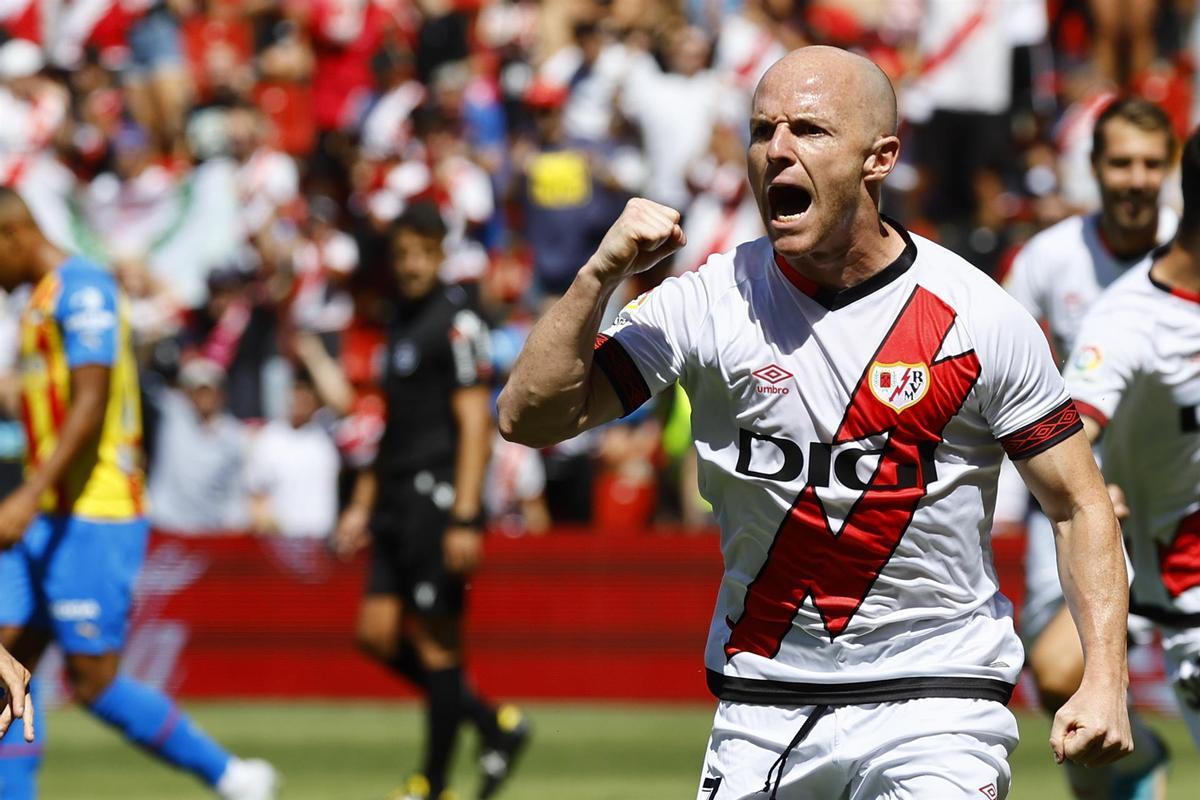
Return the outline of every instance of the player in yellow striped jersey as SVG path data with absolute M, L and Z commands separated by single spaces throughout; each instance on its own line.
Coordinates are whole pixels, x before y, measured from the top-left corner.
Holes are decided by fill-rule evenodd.
M 137 373 L 124 299 L 110 273 L 86 259 L 68 255 L 47 240 L 17 193 L 0 187 L 0 286 L 8 290 L 27 284 L 34 286 L 20 323 L 21 411 L 27 437 L 25 482 L 0 503 L 0 641 L 31 668 L 51 638 L 61 646 L 77 702 L 158 757 L 201 778 L 222 797 L 238 800 L 267 800 L 274 797 L 275 773 L 265 762 L 237 760 L 196 727 L 167 696 L 117 673 L 133 588 L 145 551 L 148 529 L 142 508 L 141 422 Z M 35 781 L 41 743 L 26 744 L 10 731 L 0 742 L 0 794 L 7 800 L 31 800 L 36 796 Z

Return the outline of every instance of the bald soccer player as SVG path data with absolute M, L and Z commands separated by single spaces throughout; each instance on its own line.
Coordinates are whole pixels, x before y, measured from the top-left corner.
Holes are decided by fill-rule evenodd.
M 678 381 L 690 395 L 702 490 L 720 521 L 725 568 L 705 654 L 709 686 L 719 700 L 697 798 L 999 798 L 1010 790 L 1009 755 L 1018 742 L 1017 724 L 1006 707 L 1024 657 L 991 561 L 990 522 L 1002 454 L 1008 453 L 1055 524 L 1065 593 L 1087 655 L 1083 684 L 1056 716 L 1051 741 L 1054 757 L 1099 766 L 1130 752 L 1125 655 L 1126 576 L 1116 519 L 1078 418 L 1037 324 L 1000 287 L 960 258 L 879 214 L 879 187 L 898 161 L 895 96 L 883 72 L 863 58 L 830 47 L 797 49 L 769 69 L 756 90 L 750 124 L 749 179 L 769 235 L 710 258 L 699 271 L 669 280 L 625 308 L 610 328 L 597 335 L 605 302 L 624 278 L 642 271 L 684 244 L 676 210 L 633 199 L 564 296 L 534 328 L 499 402 L 501 431 L 512 440 L 542 447 L 626 414 Z
M 163 761 L 195 775 L 224 800 L 270 800 L 275 797 L 276 775 L 269 763 L 236 758 L 205 734 L 166 696 L 117 672 L 134 588 L 145 550 L 148 530 L 142 507 L 141 421 L 137 375 L 125 302 L 112 276 L 96 264 L 60 250 L 46 239 L 18 194 L 0 186 L 0 286 L 9 292 L 25 284 L 33 287 L 20 321 L 20 376 L 22 417 L 27 437 L 25 481 L 0 502 L 0 643 L 32 669 L 51 639 L 61 647 L 75 700 L 99 719 Z M 14 727 L 0 739 L 0 796 L 5 800 L 33 800 L 42 745 L 23 742 Z

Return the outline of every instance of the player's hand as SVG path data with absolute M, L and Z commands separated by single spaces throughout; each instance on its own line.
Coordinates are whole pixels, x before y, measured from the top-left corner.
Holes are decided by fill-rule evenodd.
M 22 485 L 0 503 L 0 550 L 9 549 L 19 541 L 31 523 L 38 510 L 38 498 L 36 493 Z
M 1133 745 L 1128 714 L 1126 692 L 1123 688 L 1092 686 L 1086 676 L 1080 688 L 1055 715 L 1051 732 L 1050 743 L 1057 763 L 1069 760 L 1086 767 L 1097 767 L 1109 764 L 1131 753 Z
M 14 719 L 20 718 L 24 719 L 24 737 L 27 742 L 34 741 L 34 711 L 29 686 L 31 676 L 28 670 L 9 653 L 0 646 L 0 681 L 3 685 L 3 699 L 5 703 L 0 713 L 0 736 L 4 735 Z
M 1122 488 L 1116 484 L 1108 484 L 1107 488 L 1109 496 L 1114 508 L 1115 515 L 1118 521 L 1123 521 L 1130 515 L 1131 511 L 1127 503 L 1126 497 Z
M 605 235 L 597 251 L 588 262 L 588 266 L 604 284 L 615 283 L 627 277 L 644 271 L 684 246 L 686 239 L 680 226 L 681 216 L 675 209 L 641 198 L 634 198 L 629 201 L 621 214 Z
M 480 531 L 474 528 L 452 526 L 447 529 L 443 539 L 443 552 L 446 569 L 453 573 L 461 575 L 468 575 L 474 572 L 478 566 L 482 553 L 482 535 Z
M 371 509 L 351 504 L 342 514 L 335 529 L 331 543 L 333 551 L 337 556 L 343 559 L 349 559 L 370 542 L 369 522 Z

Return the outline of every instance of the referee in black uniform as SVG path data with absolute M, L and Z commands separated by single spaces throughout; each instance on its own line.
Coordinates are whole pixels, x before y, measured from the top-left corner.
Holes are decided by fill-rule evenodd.
M 371 559 L 365 597 L 361 605 L 356 634 L 362 649 L 422 689 L 427 699 L 427 740 L 423 773 L 411 776 L 397 796 L 403 800 L 450 800 L 458 796 L 446 789 L 446 774 L 462 719 L 477 725 L 482 740 L 480 798 L 491 798 L 507 776 L 529 733 L 521 712 L 512 706 L 495 707 L 478 697 L 463 678 L 461 642 L 465 584 L 480 560 L 483 525 L 482 492 L 494 429 L 491 413 L 488 331 L 465 289 L 438 282 L 446 228 L 436 206 L 417 203 L 398 220 L 391 237 L 393 273 L 398 293 L 386 348 L 383 384 L 387 403 L 386 425 L 375 464 L 357 478 L 350 504 L 339 521 L 334 544 L 340 553 L 349 555 L 370 541 Z

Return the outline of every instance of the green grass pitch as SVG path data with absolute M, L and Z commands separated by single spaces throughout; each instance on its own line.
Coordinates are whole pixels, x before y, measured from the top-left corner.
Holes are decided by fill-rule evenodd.
M 501 800 L 690 800 L 695 797 L 701 759 L 712 711 L 705 706 L 539 704 L 526 707 L 535 724 L 535 739 Z M 395 703 L 301 702 L 293 703 L 197 703 L 188 709 L 204 727 L 237 752 L 270 758 L 285 775 L 283 800 L 381 800 L 417 763 L 420 756 L 420 714 L 416 705 Z M 41 800 L 206 800 L 212 797 L 190 778 L 166 769 L 76 709 L 64 708 L 47 714 L 48 749 L 41 780 Z M 1013 758 L 1013 800 L 1055 800 L 1068 797 L 1046 744 L 1048 724 L 1034 715 L 1021 715 L 1022 744 Z M 1175 754 L 1170 783 L 1172 797 L 1191 798 L 1200 782 L 1200 761 L 1180 720 L 1154 719 L 1155 727 L 1166 736 Z M 467 739 L 460 750 L 455 785 L 470 800 L 475 783 L 472 740 Z

